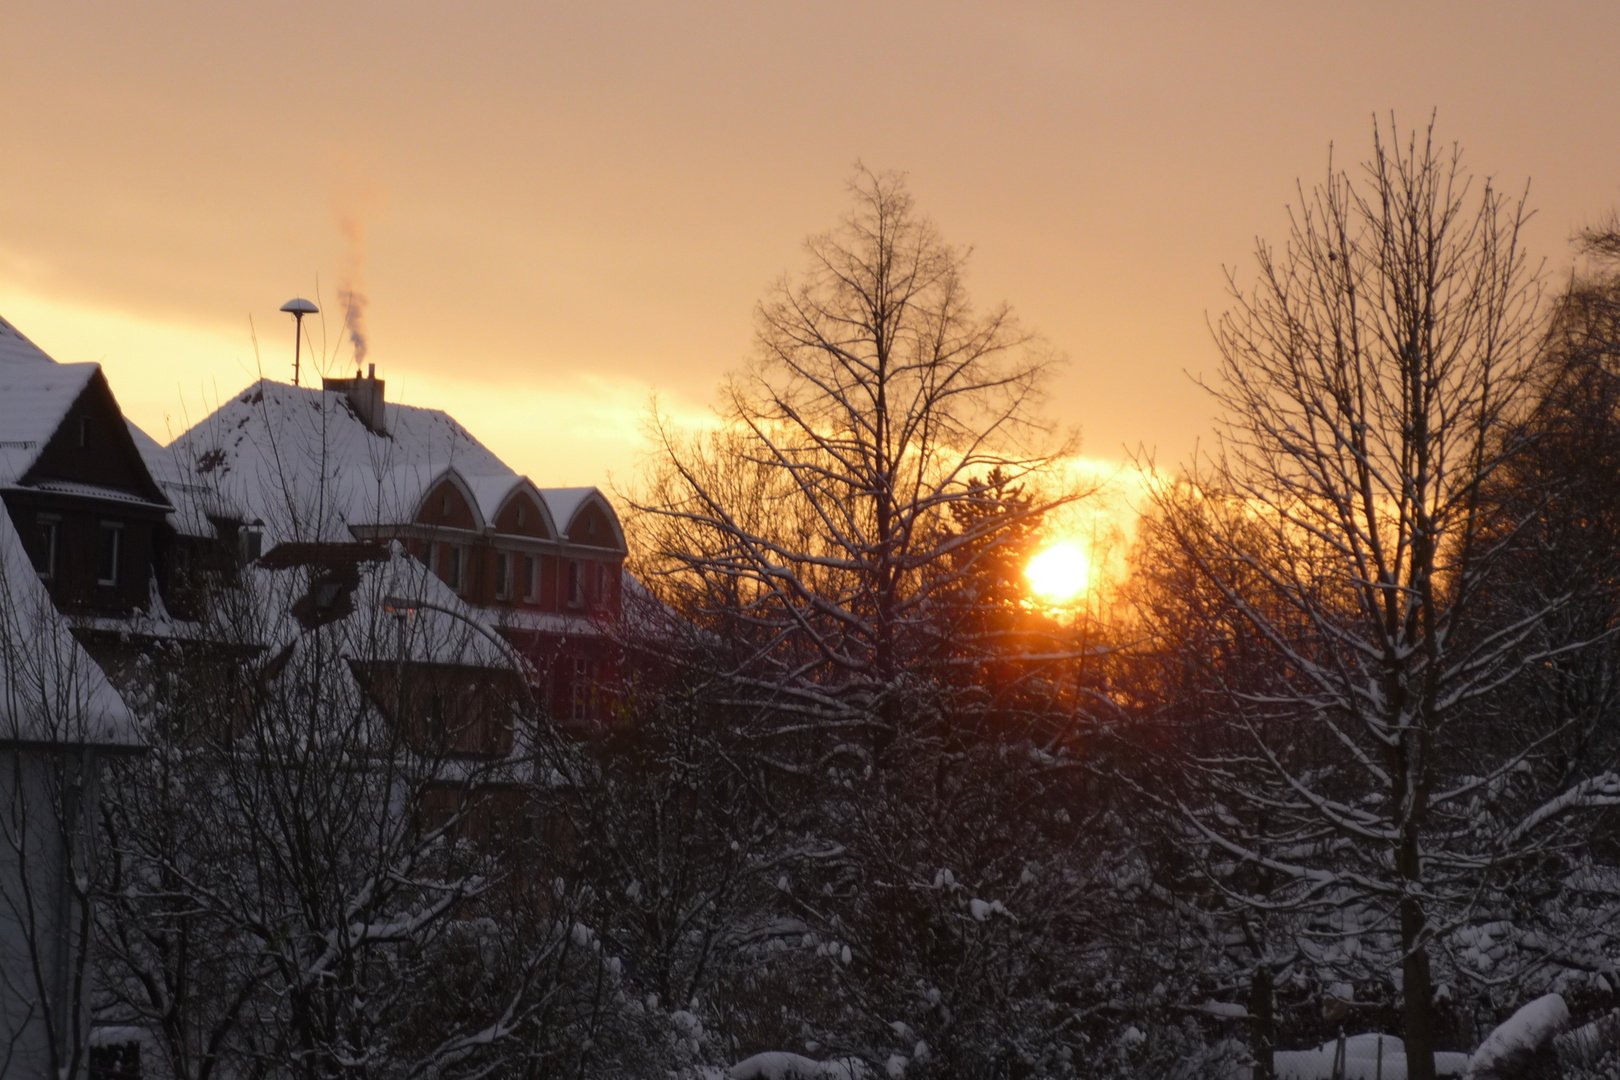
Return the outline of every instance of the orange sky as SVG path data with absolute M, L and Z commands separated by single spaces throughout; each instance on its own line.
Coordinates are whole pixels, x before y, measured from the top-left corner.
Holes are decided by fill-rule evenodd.
M 753 304 L 777 275 L 800 266 L 799 241 L 837 219 L 851 162 L 908 170 L 918 202 L 953 242 L 976 247 L 970 287 L 982 303 L 1007 299 L 1072 362 L 1052 388 L 1053 417 L 1081 430 L 1087 455 L 1114 460 L 1141 442 L 1178 461 L 1208 427 L 1209 407 L 1183 373 L 1213 367 L 1205 316 L 1223 308 L 1223 263 L 1246 271 L 1254 236 L 1280 237 L 1295 178 L 1320 176 L 1330 141 L 1359 159 L 1375 111 L 1419 123 L 1438 107 L 1442 135 L 1462 141 L 1475 168 L 1512 187 L 1532 179 L 1532 245 L 1558 274 L 1569 264 L 1568 235 L 1620 205 L 1620 6 L 1613 3 L 1099 4 L 1033 2 L 593 3 L 83 3 L 6 0 L 0 21 L 0 311 L 61 360 L 101 360 L 129 415 L 164 439 L 263 370 L 288 377 L 292 332 L 278 305 L 319 285 L 327 305 L 357 268 L 369 299 L 370 353 L 394 398 L 447 407 L 517 468 L 543 484 L 601 483 L 634 474 L 638 419 L 653 391 L 676 415 L 700 416 L 719 378 L 747 354 Z M 358 250 L 344 237 L 345 217 L 365 239 Z

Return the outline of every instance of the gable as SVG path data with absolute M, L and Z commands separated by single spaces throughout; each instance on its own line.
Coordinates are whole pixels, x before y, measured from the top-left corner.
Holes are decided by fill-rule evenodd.
M 459 486 L 447 477 L 433 487 L 421 504 L 415 520 L 420 524 L 469 530 L 477 529 L 478 525 L 470 503 Z
M 549 539 L 550 533 L 546 526 L 544 514 L 534 499 L 521 490 L 507 501 L 496 516 L 495 527 L 499 533 Z
M 577 513 L 568 530 L 569 542 L 586 546 L 593 546 L 616 550 L 619 546 L 616 533 L 606 514 L 598 503 L 589 500 Z
M 19 482 L 30 485 L 49 480 L 74 482 L 123 491 L 162 505 L 169 501 L 153 479 L 133 439 L 103 374 L 97 369 L 74 400 Z
M 0 485 L 15 483 L 34 466 L 42 450 L 99 369 L 95 364 L 58 365 L 53 363 L 2 363 L 0 367 Z

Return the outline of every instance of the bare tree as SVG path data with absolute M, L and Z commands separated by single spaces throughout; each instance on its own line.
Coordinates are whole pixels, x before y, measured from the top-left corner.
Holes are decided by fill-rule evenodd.
M 1223 369 L 1211 392 L 1225 412 L 1218 451 L 1195 464 L 1188 481 L 1194 499 L 1160 498 L 1157 520 L 1190 567 L 1249 628 L 1269 674 L 1220 695 L 1219 718 L 1238 737 L 1189 763 L 1208 782 L 1206 799 L 1179 803 L 1184 816 L 1215 849 L 1262 871 L 1268 889 L 1247 894 L 1256 910 L 1286 905 L 1314 912 L 1319 934 L 1397 962 L 1411 1077 L 1432 1078 L 1436 1030 L 1434 945 L 1481 912 L 1500 876 L 1522 868 L 1567 811 L 1620 796 L 1613 774 L 1557 780 L 1540 768 L 1545 732 L 1517 730 L 1496 712 L 1500 691 L 1548 656 L 1537 630 L 1564 599 L 1550 596 L 1506 619 L 1486 600 L 1520 531 L 1493 518 L 1486 486 L 1517 450 L 1514 437 L 1533 400 L 1525 377 L 1541 342 L 1540 281 L 1519 244 L 1525 204 L 1469 177 L 1458 152 L 1435 144 L 1433 130 L 1407 135 L 1374 127 L 1373 154 L 1357 179 L 1336 169 L 1293 210 L 1287 245 L 1259 245 L 1256 283 L 1231 286 L 1235 305 L 1215 326 Z
M 688 439 L 655 422 L 658 451 L 633 526 L 641 560 L 665 600 L 702 629 L 707 708 L 723 727 L 729 766 L 760 806 L 741 865 L 754 879 L 731 987 L 759 987 L 772 996 L 740 995 L 716 1005 L 746 1049 L 778 1049 L 787 1041 L 915 1075 L 1006 1075 L 1021 1068 L 1068 1075 L 1104 1020 L 1109 946 L 1096 932 L 1116 859 L 1083 796 L 1072 698 L 1063 698 L 1078 653 L 1064 624 L 1027 612 L 1020 565 L 1045 514 L 1082 494 L 1063 487 L 1056 466 L 1073 445 L 1057 439 L 1036 410 L 1052 357 L 1004 308 L 973 309 L 962 281 L 966 258 L 917 213 L 900 177 L 860 170 L 850 186 L 855 208 L 836 231 L 809 240 L 806 275 L 779 283 L 760 306 L 753 362 L 725 386 L 717 430 Z
M 961 280 L 968 254 L 946 244 L 931 223 L 917 214 L 901 177 L 859 169 L 850 185 L 856 207 L 837 230 L 808 240 L 809 269 L 798 283 L 783 279 L 759 308 L 754 361 L 725 387 L 720 430 L 688 440 L 655 421 L 659 450 L 646 496 L 638 501 L 641 543 L 668 596 L 689 613 L 706 612 L 726 624 L 739 680 L 806 721 L 883 741 L 894 736 L 912 661 L 927 644 L 922 628 L 950 555 L 995 537 L 1071 496 L 998 505 L 984 478 L 995 468 L 1007 486 L 1046 473 L 1068 446 L 1052 442 L 1035 409 L 1051 358 L 1004 307 L 975 312 Z M 965 529 L 949 529 L 950 509 L 977 502 L 986 510 Z
M 419 563 L 378 545 L 292 545 L 309 560 L 270 555 L 209 595 L 207 619 L 194 641 L 149 641 L 132 654 L 101 657 L 154 724 L 153 751 L 112 771 L 100 808 L 110 865 L 100 920 L 103 945 L 97 1005 L 101 1023 L 142 1029 L 167 1074 L 198 1080 L 213 1077 L 481 1076 L 505 1068 L 542 1075 L 613 1072 L 639 1045 L 625 1022 L 614 963 L 580 919 L 584 904 L 565 859 L 532 827 L 543 818 L 552 785 L 534 775 L 534 736 L 542 718 L 515 655 Z

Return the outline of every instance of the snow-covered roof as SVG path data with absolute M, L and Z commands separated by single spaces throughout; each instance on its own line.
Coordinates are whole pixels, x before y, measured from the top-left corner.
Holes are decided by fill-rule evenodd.
M 171 448 L 199 483 L 210 483 L 250 518 L 264 520 L 267 546 L 286 541 L 344 541 L 351 538 L 348 524 L 409 521 L 433 481 L 452 466 L 464 477 L 505 477 L 509 487 L 519 477 L 443 411 L 392 405 L 388 412 L 388 435 L 376 434 L 357 416 L 343 391 L 296 387 L 261 378 L 174 441 Z
M 561 637 L 598 638 L 605 636 L 606 628 L 602 619 L 588 615 L 570 612 L 553 612 L 516 609 L 489 608 L 484 610 L 483 615 L 486 621 L 504 631 L 523 633 L 537 632 Z
M 56 364 L 40 353 L 45 362 L 0 362 L 0 485 L 14 484 L 32 467 L 69 410 L 99 369 L 96 363 Z
M 481 615 L 395 541 L 381 550 L 379 559 L 357 561 L 358 585 L 350 594 L 353 610 L 341 619 L 334 647 L 347 659 L 366 661 L 405 661 L 505 669 L 512 666 L 514 652 L 492 635 Z M 248 567 L 243 582 L 244 596 L 259 607 L 257 638 L 270 654 L 290 643 L 312 640 L 309 629 L 291 612 L 296 601 L 309 587 L 312 577 L 302 566 L 276 567 L 260 562 Z
M 389 403 L 386 435 L 372 430 L 353 409 L 345 391 L 297 387 L 261 378 L 173 442 L 169 449 L 191 474 L 187 482 L 215 486 L 220 497 L 239 508 L 248 519 L 264 521 L 266 546 L 289 541 L 341 542 L 351 538 L 350 527 L 414 521 L 424 497 L 443 480 L 452 480 L 469 496 L 480 528 L 492 523 L 506 501 L 519 488 L 538 495 L 559 534 L 592 494 L 601 497 L 596 488 L 539 489 L 522 477 L 444 411 Z
M 0 743 L 11 742 L 137 746 L 142 743 L 133 716 L 97 666 L 74 637 L 36 573 L 8 514 L 0 511 Z
M 595 487 L 541 488 L 541 493 L 551 510 L 559 528 L 566 531 L 578 511 L 591 494 L 597 492 Z
M 53 363 L 53 359 L 6 320 L 0 316 L 0 364 L 12 361 L 27 363 Z
M 596 502 L 604 511 L 618 544 L 623 547 L 624 539 L 621 526 L 609 500 L 595 487 L 541 488 L 540 493 L 551 511 L 560 532 L 566 536 L 575 518 L 591 502 Z
M 125 424 L 146 468 L 174 508 L 167 518 L 169 525 L 182 534 L 207 537 L 213 536 L 215 531 L 209 517 L 216 516 L 240 519 L 244 516 L 240 509 L 221 497 L 213 484 L 201 483 L 185 467 L 176 448 L 163 446 L 126 417 Z

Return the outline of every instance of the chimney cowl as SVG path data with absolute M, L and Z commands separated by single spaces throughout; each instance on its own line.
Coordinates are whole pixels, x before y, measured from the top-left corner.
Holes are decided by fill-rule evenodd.
M 368 375 L 362 377 L 358 369 L 354 378 L 343 379 L 323 378 L 323 390 L 344 392 L 354 413 L 369 430 L 378 435 L 387 435 L 385 387 L 385 381 L 375 377 L 375 364 L 371 364 Z

